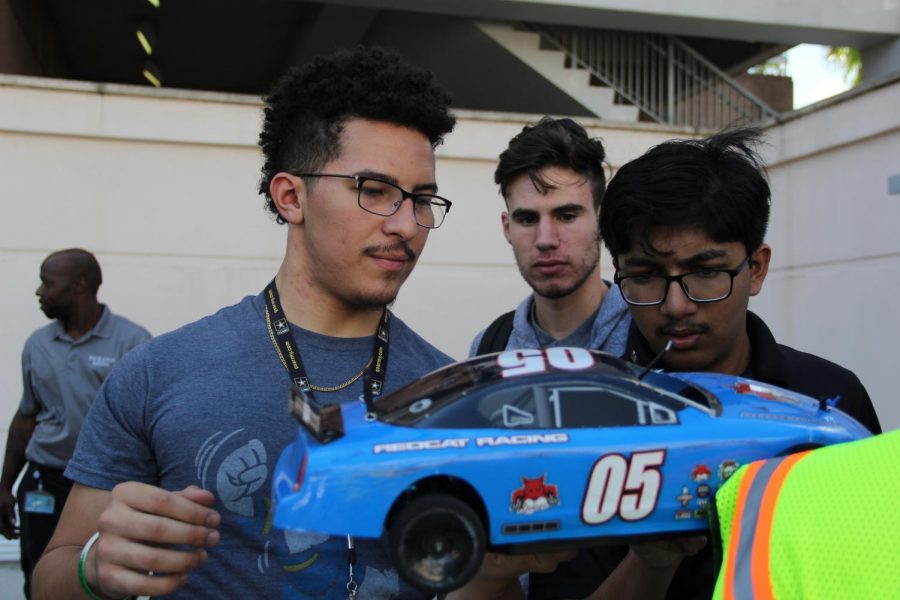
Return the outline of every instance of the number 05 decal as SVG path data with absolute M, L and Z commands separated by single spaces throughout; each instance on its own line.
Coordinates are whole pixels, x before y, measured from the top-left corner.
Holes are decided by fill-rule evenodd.
M 631 454 L 630 461 L 620 454 L 608 454 L 598 460 L 591 472 L 582 507 L 582 520 L 589 525 L 597 525 L 602 524 L 617 516 L 626 521 L 636 521 L 647 517 L 655 510 L 661 486 L 662 478 L 659 468 L 665 462 L 665 450 L 646 451 Z

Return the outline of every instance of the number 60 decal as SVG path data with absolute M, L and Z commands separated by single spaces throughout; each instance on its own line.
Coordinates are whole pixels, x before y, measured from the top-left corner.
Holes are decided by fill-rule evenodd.
M 565 347 L 557 347 L 545 349 L 531 349 L 507 351 L 497 355 L 497 364 L 502 369 L 501 376 L 505 378 L 507 377 L 546 372 L 552 367 L 561 370 L 582 370 L 590 368 L 595 365 L 595 360 L 589 351 L 583 348 Z
M 661 486 L 662 478 L 659 468 L 665 461 L 665 450 L 632 453 L 630 461 L 620 454 L 607 454 L 597 461 L 592 470 L 582 506 L 582 520 L 589 525 L 597 525 L 602 524 L 617 516 L 626 521 L 636 521 L 647 517 L 655 510 Z

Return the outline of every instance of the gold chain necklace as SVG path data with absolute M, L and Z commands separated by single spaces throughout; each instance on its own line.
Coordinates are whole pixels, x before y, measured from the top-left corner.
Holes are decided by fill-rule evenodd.
M 335 386 L 317 386 L 309 382 L 308 384 L 311 390 L 322 392 L 332 392 L 341 390 L 349 386 L 360 378 L 372 363 L 371 357 L 361 370 L 348 380 Z
M 315 391 L 326 392 L 330 392 L 339 391 L 351 385 L 361 377 L 372 363 L 372 358 L 370 358 L 361 370 L 346 381 L 340 384 L 333 386 L 317 386 L 309 382 L 309 388 Z M 267 327 L 270 339 L 282 363 L 287 370 L 288 367 L 287 362 L 280 349 L 276 341 L 274 331 L 272 327 L 268 311 L 265 314 Z

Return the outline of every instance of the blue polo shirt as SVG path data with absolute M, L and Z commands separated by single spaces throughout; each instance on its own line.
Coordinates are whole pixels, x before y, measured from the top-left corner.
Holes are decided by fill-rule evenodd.
M 36 417 L 36 426 L 25 452 L 27 460 L 52 468 L 64 469 L 73 452 L 84 418 L 95 398 L 101 384 L 118 359 L 131 349 L 151 337 L 147 330 L 123 317 L 114 314 L 103 304 L 101 317 L 95 326 L 78 340 L 74 340 L 67 334 L 60 321 L 56 320 L 32 333 L 25 344 L 22 357 L 23 394 L 19 407 L 21 414 Z

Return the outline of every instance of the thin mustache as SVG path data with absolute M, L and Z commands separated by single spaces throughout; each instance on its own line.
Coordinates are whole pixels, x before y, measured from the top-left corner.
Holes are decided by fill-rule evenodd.
M 681 323 L 677 324 L 671 324 L 660 327 L 657 331 L 660 335 L 670 336 L 676 333 L 684 334 L 685 332 L 692 333 L 707 333 L 709 329 L 707 325 L 688 323 Z
M 416 259 L 416 253 L 405 243 L 396 243 L 398 244 L 378 245 L 373 245 L 365 247 L 363 251 L 365 255 L 390 254 L 396 253 L 398 250 L 403 252 L 408 260 L 412 261 Z

